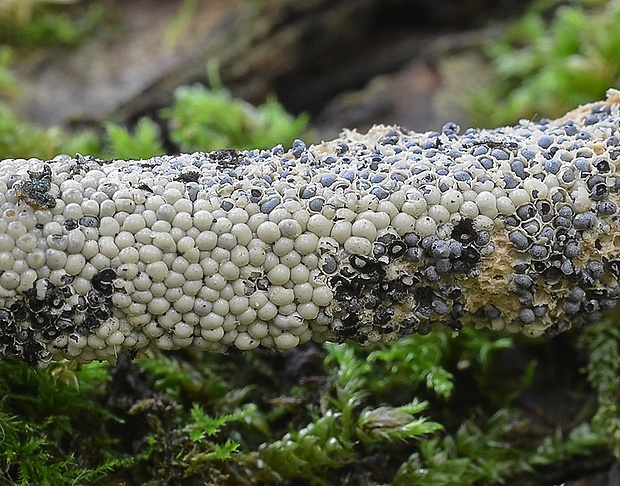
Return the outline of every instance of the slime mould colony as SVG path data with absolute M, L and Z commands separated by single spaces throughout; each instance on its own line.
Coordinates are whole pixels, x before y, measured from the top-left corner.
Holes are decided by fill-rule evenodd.
M 515 127 L 460 132 L 455 124 L 446 124 L 440 132 L 412 133 L 398 127 L 376 126 L 366 136 L 347 130 L 341 138 L 308 147 L 298 139 L 291 150 L 245 151 L 226 150 L 137 161 L 101 161 L 88 157 L 59 156 L 50 161 L 16 159 L 0 161 L 0 356 L 17 357 L 39 367 L 63 357 L 87 362 L 155 346 L 164 350 L 187 347 L 220 352 L 264 346 L 283 350 L 312 339 L 367 343 L 392 340 L 403 334 L 428 332 L 432 328 L 484 325 L 534 336 L 549 335 L 599 319 L 602 311 L 614 307 L 619 296 L 620 109 L 620 92 L 610 90 L 606 101 L 582 107 L 556 121 L 522 122 Z

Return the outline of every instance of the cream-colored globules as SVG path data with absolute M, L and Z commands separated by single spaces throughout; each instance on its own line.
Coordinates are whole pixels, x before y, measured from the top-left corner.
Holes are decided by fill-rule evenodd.
M 101 161 L 88 157 L 59 156 L 50 161 L 14 159 L 0 161 L 0 356 L 15 356 L 39 367 L 63 357 L 85 362 L 152 347 L 165 350 L 189 347 L 222 353 L 233 346 L 244 351 L 263 345 L 285 350 L 309 340 L 354 340 L 365 344 L 440 327 L 482 326 L 533 335 L 552 334 L 596 320 L 620 296 L 618 222 L 620 135 L 619 92 L 611 90 L 606 101 L 586 106 L 556 121 L 528 122 L 493 130 L 460 130 L 450 123 L 437 132 L 411 133 L 396 127 L 376 126 L 365 135 L 346 130 L 339 139 L 309 146 L 297 139 L 290 150 L 221 151 L 155 158 L 145 161 Z

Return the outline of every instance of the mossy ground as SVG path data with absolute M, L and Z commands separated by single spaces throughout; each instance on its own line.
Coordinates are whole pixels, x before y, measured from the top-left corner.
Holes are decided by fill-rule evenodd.
M 145 355 L 134 362 L 122 355 L 115 367 L 96 362 L 77 369 L 68 362 L 37 372 L 20 363 L 1 363 L 0 382 L 4 398 L 0 403 L 2 479 L 7 484 L 248 484 L 378 484 L 498 484 L 529 475 L 557 483 L 610 466 L 617 440 L 618 346 L 618 326 L 607 322 L 582 333 L 570 333 L 548 342 L 523 341 L 487 331 L 466 330 L 456 337 L 440 332 L 406 338 L 393 344 L 363 348 L 352 344 L 307 345 L 282 353 L 262 350 L 227 356 L 189 352 Z M 584 372 L 596 373 L 599 402 Z M 607 344 L 601 356 L 597 355 L 602 341 Z M 566 470 L 568 460 L 580 467 Z M 583 349 L 584 343 L 596 349 Z

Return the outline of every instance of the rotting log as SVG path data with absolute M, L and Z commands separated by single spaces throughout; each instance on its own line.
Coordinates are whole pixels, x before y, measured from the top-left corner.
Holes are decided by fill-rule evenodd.
M 488 130 L 468 129 L 461 134 L 457 125 L 446 123 L 441 132 L 413 133 L 400 127 L 376 126 L 365 135 L 345 130 L 339 139 L 309 146 L 298 140 L 291 149 L 241 151 L 229 150 L 128 161 L 102 161 L 89 157 L 60 155 L 49 161 L 10 159 L 0 163 L 0 356 L 19 358 L 39 367 L 62 357 L 87 362 L 153 347 L 165 350 L 190 347 L 217 352 L 263 346 L 284 350 L 309 340 L 372 343 L 446 327 L 482 326 L 535 336 L 550 335 L 600 319 L 602 311 L 615 307 L 620 291 L 619 197 L 620 191 L 620 91 L 610 90 L 606 100 L 582 107 L 555 121 L 522 121 L 516 126 Z

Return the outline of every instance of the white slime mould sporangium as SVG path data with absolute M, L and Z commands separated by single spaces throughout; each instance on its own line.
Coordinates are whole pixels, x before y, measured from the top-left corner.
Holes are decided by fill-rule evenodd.
M 190 347 L 217 352 L 261 346 L 286 350 L 309 340 L 372 343 L 446 327 L 457 331 L 463 326 L 482 326 L 534 336 L 551 335 L 598 320 L 602 312 L 615 306 L 619 295 L 620 91 L 610 90 L 606 101 L 586 105 L 555 121 L 522 121 L 517 126 L 486 130 L 462 130 L 448 122 L 440 132 L 412 133 L 400 127 L 376 126 L 366 134 L 345 130 L 339 139 L 308 146 L 298 139 L 291 149 L 237 151 L 232 149 L 139 160 L 102 161 L 91 157 L 59 155 L 50 161 L 11 159 L 0 162 L 0 356 L 19 358 L 37 367 L 65 357 L 85 363 L 151 347 L 167 350 Z

